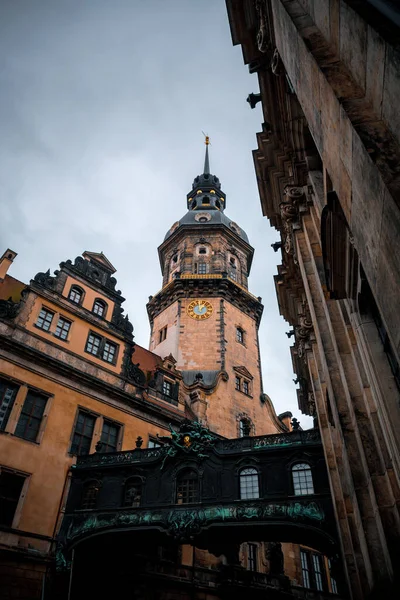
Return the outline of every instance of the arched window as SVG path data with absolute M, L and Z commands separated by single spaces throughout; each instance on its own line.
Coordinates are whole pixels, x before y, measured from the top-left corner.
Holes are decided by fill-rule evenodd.
M 101 317 L 105 316 L 106 312 L 107 305 L 104 301 L 100 299 L 95 299 L 93 307 L 92 312 L 98 316 Z
M 292 467 L 292 475 L 294 494 L 297 495 L 303 495 L 314 494 L 314 490 L 313 483 L 312 474 L 310 465 L 306 463 L 298 463 Z
M 240 437 L 250 436 L 251 434 L 251 423 L 250 419 L 246 418 L 241 418 L 239 422 L 239 433 Z
M 142 493 L 142 480 L 138 477 L 133 477 L 128 479 L 125 485 L 124 491 L 123 502 L 123 507 L 136 507 L 140 506 Z
M 83 298 L 84 293 L 82 289 L 78 286 L 72 286 L 69 293 L 68 299 L 77 304 L 80 304 Z
M 94 509 L 96 505 L 98 493 L 100 488 L 99 482 L 95 480 L 84 483 L 81 504 L 81 509 L 86 510 Z
M 252 499 L 259 498 L 259 484 L 258 471 L 253 467 L 249 467 L 241 470 L 239 475 L 240 483 L 240 499 Z
M 178 476 L 177 482 L 176 495 L 176 504 L 185 504 L 197 502 L 199 499 L 199 481 L 197 472 L 193 470 L 186 470 Z

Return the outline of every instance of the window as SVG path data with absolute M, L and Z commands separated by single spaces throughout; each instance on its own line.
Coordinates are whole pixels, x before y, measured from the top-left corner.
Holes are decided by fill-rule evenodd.
M 191 470 L 185 472 L 178 477 L 177 483 L 176 504 L 184 504 L 193 503 L 198 501 L 199 489 L 198 475 L 195 471 Z
M 202 200 L 202 205 L 208 205 L 210 204 L 210 200 L 208 196 L 205 196 Z
M 147 447 L 150 448 L 157 448 L 162 446 L 162 445 L 159 441 L 155 439 L 149 438 Z
M 205 263 L 198 263 L 198 274 L 206 274 L 207 272 L 207 264 Z
M 71 301 L 77 304 L 80 304 L 83 297 L 83 291 L 80 287 L 76 286 L 72 286 L 68 297 Z
M 115 452 L 117 449 L 120 431 L 120 425 L 110 421 L 104 420 L 103 425 L 102 432 L 100 440 L 102 444 L 101 452 Z
M 256 469 L 252 467 L 248 467 L 250 468 L 245 468 L 240 471 L 240 499 L 254 499 L 259 498 L 259 482 L 258 473 Z
M 243 392 L 247 395 L 249 395 L 249 382 L 244 380 L 243 383 Z
M 163 381 L 163 386 L 162 390 L 165 395 L 170 397 L 172 394 L 172 384 L 170 381 L 166 380 Z
M 32 391 L 28 391 L 26 398 L 24 402 L 17 426 L 15 430 L 15 435 L 24 439 L 31 441 L 36 442 L 39 431 L 45 408 L 48 398 Z
M 102 317 L 105 315 L 107 306 L 105 302 L 99 299 L 96 299 L 93 306 L 92 312 L 97 315 L 97 316 Z
M 238 376 L 236 376 L 235 379 L 235 389 L 239 391 L 241 391 L 241 378 Z
M 332 575 L 332 565 L 330 559 L 328 559 L 329 574 L 330 576 L 331 589 L 332 593 L 337 594 L 338 594 L 338 588 L 337 583 L 333 576 Z
M 103 360 L 104 360 L 109 363 L 114 363 L 115 361 L 117 346 L 111 342 L 107 341 L 105 341 L 102 356 Z
M 98 493 L 100 488 L 98 481 L 93 480 L 84 484 L 81 502 L 81 510 L 90 510 L 95 508 L 97 500 Z
M 292 466 L 292 474 L 294 494 L 297 495 L 303 495 L 314 494 L 313 482 L 312 477 L 311 467 L 306 463 L 300 463 Z
M 208 222 L 208 218 L 204 216 L 205 217 L 201 217 L 197 220 L 202 223 Z
M 91 445 L 96 417 L 84 411 L 79 411 L 76 423 L 71 446 L 70 453 L 78 455 L 82 455 L 89 454 Z
M 244 332 L 240 327 L 236 328 L 236 341 L 239 343 L 244 344 Z
M 26 477 L 0 468 L 0 525 L 12 527 L 13 522 L 16 510 L 18 505 L 22 490 Z
M 167 326 L 166 326 L 160 330 L 159 333 L 159 343 L 163 342 L 166 339 L 167 335 Z
M 242 418 L 239 422 L 239 431 L 240 437 L 250 436 L 251 432 L 251 424 L 250 420 L 246 418 Z
M 141 499 L 142 493 L 142 480 L 138 477 L 135 477 L 128 479 L 125 485 L 124 492 L 123 503 L 123 507 L 136 507 L 140 506 Z
M 252 543 L 248 543 L 248 559 L 247 566 L 248 570 L 252 571 L 254 572 L 258 570 L 257 567 L 257 549 L 258 551 L 257 545 Z
M 59 318 L 56 330 L 54 335 L 59 338 L 63 340 L 66 340 L 71 326 L 71 322 L 67 320 L 62 317 L 59 317 Z
M 117 355 L 118 346 L 112 342 L 94 333 L 90 332 L 87 341 L 85 351 L 111 364 L 115 364 Z
M 19 387 L 16 385 L 6 380 L 0 379 L 0 431 L 4 431 L 6 427 Z
M 238 280 L 237 279 L 236 269 L 235 271 L 235 269 L 231 269 L 230 274 L 230 278 L 234 281 Z
M 36 323 L 36 327 L 37 327 L 44 330 L 45 331 L 49 331 L 54 315 L 54 313 L 44 308 L 42 308 Z
M 303 549 L 301 549 L 300 552 L 303 581 L 304 587 L 321 591 L 325 591 L 327 590 L 325 573 L 323 563 L 323 558 L 320 554 Z
M 102 338 L 101 337 L 94 334 L 90 333 L 88 337 L 86 348 L 86 352 L 87 352 L 95 356 L 97 356 L 99 352 L 100 344 L 102 340 Z
M 202 254 L 203 255 L 207 254 L 207 249 L 204 247 L 200 247 L 199 250 L 199 254 Z

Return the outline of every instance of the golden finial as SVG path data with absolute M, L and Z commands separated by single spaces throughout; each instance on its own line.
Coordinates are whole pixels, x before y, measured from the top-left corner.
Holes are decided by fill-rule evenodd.
M 210 139 L 208 135 L 207 135 L 203 132 L 202 132 L 205 138 L 205 144 L 206 146 L 210 145 Z

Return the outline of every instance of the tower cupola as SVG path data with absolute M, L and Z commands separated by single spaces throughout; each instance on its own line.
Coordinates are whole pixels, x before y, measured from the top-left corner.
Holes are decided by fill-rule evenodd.
M 226 205 L 226 197 L 225 193 L 221 191 L 221 185 L 218 177 L 210 173 L 209 156 L 209 137 L 206 135 L 205 142 L 206 147 L 203 173 L 195 177 L 192 186 L 192 190 L 187 195 L 187 204 L 188 210 L 218 210 L 223 212 Z

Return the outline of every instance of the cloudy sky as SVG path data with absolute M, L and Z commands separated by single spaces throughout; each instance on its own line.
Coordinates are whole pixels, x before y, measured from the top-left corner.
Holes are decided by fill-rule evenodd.
M 0 228 L 1 254 L 8 246 L 19 254 L 9 274 L 27 283 L 38 271 L 54 270 L 62 260 L 73 259 L 85 250 L 103 251 L 117 269 L 118 286 L 126 299 L 125 307 L 135 328 L 136 343 L 148 347 L 149 329 L 145 306 L 148 298 L 160 289 L 161 279 L 157 249 L 170 225 L 185 214 L 185 197 L 195 176 L 202 171 L 204 150 L 202 130 L 211 136 L 211 171 L 219 177 L 227 197 L 227 214 L 245 229 L 256 251 L 250 282 L 250 291 L 262 297 L 265 308 L 260 337 L 265 391 L 271 396 L 278 413 L 289 409 L 308 427 L 312 421 L 298 412 L 286 324 L 279 315 L 273 280 L 280 257 L 269 246 L 279 237 L 261 212 L 251 152 L 256 146 L 256 133 L 261 127 L 262 116 L 259 105 L 252 111 L 245 100 L 249 92 L 258 92 L 256 75 L 250 75 L 244 65 L 240 48 L 232 45 L 224 0 L 0 0 Z

